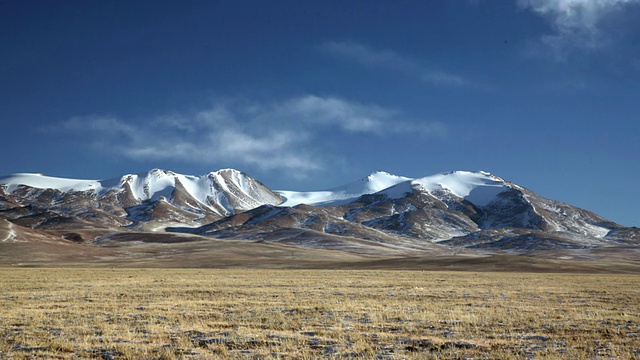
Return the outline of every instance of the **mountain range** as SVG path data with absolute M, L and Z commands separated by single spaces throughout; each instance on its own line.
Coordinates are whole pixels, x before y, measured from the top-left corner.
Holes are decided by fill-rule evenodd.
M 589 211 L 543 197 L 532 191 L 487 172 L 456 171 L 417 178 L 410 178 L 378 171 L 349 184 L 321 191 L 299 191 L 273 190 L 239 170 L 223 169 L 200 176 L 184 175 L 165 170 L 155 169 L 143 174 L 131 174 L 108 180 L 80 180 L 50 177 L 40 174 L 17 174 L 0 178 L 0 244 L 41 242 L 80 244 L 84 250 L 134 243 L 159 244 L 188 242 L 237 241 L 320 251 L 330 250 L 362 256 L 383 256 L 400 257 L 450 253 L 469 254 L 501 253 L 546 256 L 551 252 L 569 258 L 615 250 L 636 253 L 640 248 L 640 229 L 622 226 Z

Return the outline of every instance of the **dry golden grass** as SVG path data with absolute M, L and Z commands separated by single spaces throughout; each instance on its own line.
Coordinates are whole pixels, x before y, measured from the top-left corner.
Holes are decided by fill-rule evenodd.
M 249 358 L 262 359 L 366 358 L 393 359 L 455 358 L 498 359 L 527 358 L 564 358 L 579 359 L 640 357 L 640 275 L 603 275 L 429 272 L 411 271 L 236 270 L 104 269 L 6 269 L 0 269 L 0 359 L 38 358 L 169 359 Z

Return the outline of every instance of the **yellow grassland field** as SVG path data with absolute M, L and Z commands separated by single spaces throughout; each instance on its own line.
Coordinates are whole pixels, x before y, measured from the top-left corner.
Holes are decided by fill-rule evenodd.
M 640 359 L 640 275 L 538 274 L 514 273 L 353 270 L 122 269 L 3 268 L 0 272 L 0 359 L 292 359 L 547 359 Z

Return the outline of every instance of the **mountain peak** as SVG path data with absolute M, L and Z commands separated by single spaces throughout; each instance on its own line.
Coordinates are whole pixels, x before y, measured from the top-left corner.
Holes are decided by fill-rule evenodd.
M 469 170 L 453 170 L 455 171 L 450 171 L 441 173 L 441 175 L 463 174 L 472 174 L 489 176 L 493 176 L 493 174 L 487 171 L 481 170 L 477 170 L 473 171 Z
M 206 175 L 211 176 L 215 176 L 225 174 L 231 174 L 235 175 L 248 176 L 247 174 L 239 170 L 231 168 L 225 168 L 214 171 L 212 171 Z
M 380 170 L 375 170 L 377 171 L 373 171 L 369 176 L 369 177 L 373 176 L 380 175 L 397 176 L 386 171 Z
M 8 193 L 15 191 L 20 186 L 26 186 L 39 189 L 54 189 L 62 192 L 69 191 L 79 191 L 94 190 L 98 191 L 101 187 L 101 184 L 95 180 L 86 180 L 59 178 L 47 176 L 41 173 L 19 173 L 0 179 L 0 185 L 4 185 Z
M 500 178 L 488 172 L 482 171 L 455 171 L 451 172 L 434 175 L 416 179 L 411 183 L 430 193 L 433 193 L 444 190 L 454 195 L 467 200 L 479 206 L 485 205 L 494 199 L 496 195 L 509 189 L 509 186 Z
M 233 168 L 222 168 L 224 169 L 220 169 L 216 172 L 227 172 L 243 174 L 245 173 L 241 171 Z
M 177 174 L 171 171 L 158 168 L 154 168 L 147 172 L 147 175 L 175 175 Z

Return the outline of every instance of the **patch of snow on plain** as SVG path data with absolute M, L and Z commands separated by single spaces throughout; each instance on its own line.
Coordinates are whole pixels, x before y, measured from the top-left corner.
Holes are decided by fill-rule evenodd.
M 101 243 L 110 240 L 111 238 L 121 233 L 117 232 L 112 232 L 96 238 L 93 240 L 97 243 Z
M 166 232 L 167 228 L 175 227 L 196 229 L 201 225 L 197 224 L 191 224 L 187 222 L 167 221 L 168 222 L 157 223 L 152 225 L 146 224 L 145 229 L 152 232 Z
M 582 225 L 585 230 L 586 234 L 598 238 L 604 238 L 610 231 L 610 229 L 605 228 L 594 225 L 587 223 L 585 223 Z
M 6 220 L 2 219 L 0 219 L 3 222 L 7 224 L 6 234 L 4 238 L 5 239 L 0 239 L 0 242 L 7 242 L 13 240 L 17 235 L 17 234 L 13 229 L 13 224 L 10 222 Z

